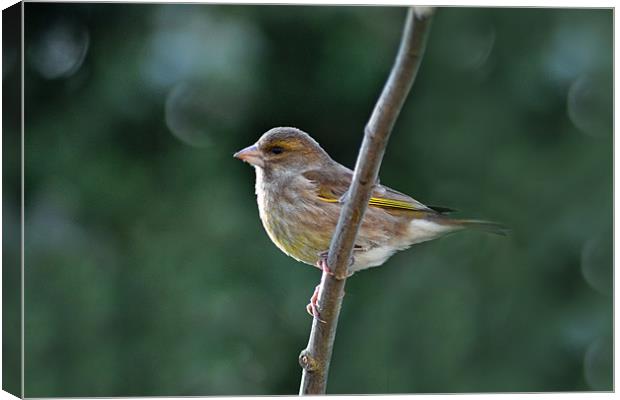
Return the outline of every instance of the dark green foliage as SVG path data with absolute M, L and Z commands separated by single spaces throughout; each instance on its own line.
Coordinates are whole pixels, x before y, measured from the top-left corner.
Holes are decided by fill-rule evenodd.
M 253 170 L 231 157 L 273 126 L 292 125 L 311 133 L 336 160 L 353 167 L 365 124 L 392 64 L 405 14 L 402 8 L 338 7 L 64 4 L 26 4 L 26 61 L 26 396 L 211 395 L 296 394 L 301 376 L 296 357 L 306 343 L 311 321 L 304 308 L 320 276 L 318 271 L 284 256 L 269 240 L 261 227 L 255 202 Z M 459 209 L 455 216 L 500 221 L 512 229 L 508 238 L 469 231 L 417 246 L 392 258 L 385 266 L 355 275 L 347 286 L 328 387 L 330 393 L 611 390 L 612 291 L 612 10 L 447 8 L 437 13 L 419 75 L 394 131 L 381 170 L 381 182 L 425 202 Z M 64 28 L 76 48 L 87 47 L 83 62 L 53 78 L 45 38 Z M 15 203 L 7 202 L 4 211 L 9 218 L 19 218 Z

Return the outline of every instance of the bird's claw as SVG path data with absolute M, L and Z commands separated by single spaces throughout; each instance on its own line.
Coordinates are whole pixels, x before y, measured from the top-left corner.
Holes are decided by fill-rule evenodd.
M 330 276 L 335 277 L 335 272 L 331 270 L 327 262 L 328 252 L 319 253 L 319 258 L 315 265 L 318 268 L 325 272 Z M 356 256 L 352 255 L 349 261 L 348 267 L 354 266 L 355 261 L 355 257 Z M 355 272 L 351 272 L 347 267 L 347 271 L 346 278 L 350 277 Z
M 324 255 L 320 255 L 319 259 L 316 264 L 316 267 L 320 269 L 324 272 L 332 276 L 334 276 L 334 272 L 332 271 L 327 263 L 327 256 L 326 254 Z
M 314 318 L 318 320 L 319 322 L 324 323 L 326 322 L 320 318 L 320 316 L 318 300 L 321 285 L 317 285 L 315 288 L 314 292 L 310 299 L 310 302 L 306 307 L 307 312 Z

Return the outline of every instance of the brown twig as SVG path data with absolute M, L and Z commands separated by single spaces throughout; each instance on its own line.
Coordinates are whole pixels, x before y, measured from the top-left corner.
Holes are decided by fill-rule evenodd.
M 325 394 L 327 378 L 344 290 L 348 267 L 358 230 L 369 200 L 371 191 L 377 179 L 379 169 L 391 131 L 414 80 L 423 54 L 433 9 L 411 7 L 408 11 L 399 51 L 389 77 L 365 129 L 365 134 L 357 160 L 353 177 L 329 250 L 328 263 L 335 276 L 323 272 L 319 302 L 322 322 L 314 318 L 307 348 L 300 353 L 299 362 L 303 369 L 299 394 Z

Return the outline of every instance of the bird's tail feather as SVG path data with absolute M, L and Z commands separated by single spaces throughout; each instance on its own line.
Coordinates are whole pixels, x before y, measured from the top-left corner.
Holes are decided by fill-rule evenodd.
M 456 225 L 459 225 L 467 229 L 472 229 L 480 231 L 487 232 L 504 236 L 508 235 L 511 230 L 504 225 L 498 223 L 489 221 L 479 220 L 468 219 L 464 220 L 455 220 L 451 221 Z

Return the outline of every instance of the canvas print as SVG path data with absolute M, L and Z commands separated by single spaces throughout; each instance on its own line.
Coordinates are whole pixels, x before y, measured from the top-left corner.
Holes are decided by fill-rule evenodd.
M 541 8 L 83 3 L 26 3 L 3 10 L 3 390 L 25 397 L 69 397 L 554 392 L 613 391 L 613 9 Z

